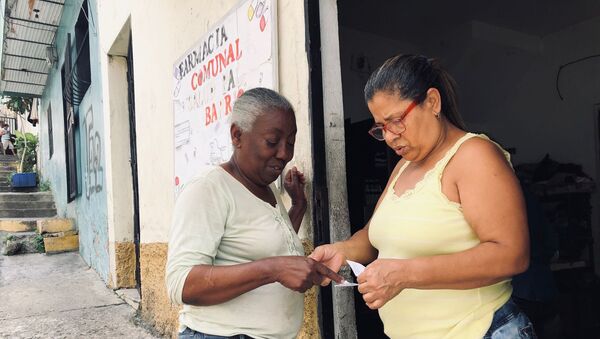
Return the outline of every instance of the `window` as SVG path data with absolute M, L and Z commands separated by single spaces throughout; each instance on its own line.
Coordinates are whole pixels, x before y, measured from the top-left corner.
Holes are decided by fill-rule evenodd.
M 84 1 L 81 7 L 78 19 L 75 25 L 75 29 L 74 50 L 68 49 L 73 61 L 70 65 L 70 68 L 68 69 L 64 93 L 65 99 L 75 107 L 78 107 L 91 84 L 90 52 L 89 45 L 89 34 L 88 11 L 87 1 Z
M 87 0 L 85 0 L 82 4 L 77 22 L 75 26 L 75 46 L 77 53 L 74 69 L 74 73 L 76 77 L 73 85 L 78 87 L 77 89 L 82 99 L 91 83 L 90 55 L 89 40 L 89 29 L 88 14 L 89 12 Z
M 53 148 L 53 133 L 52 116 L 52 112 L 51 105 L 49 104 L 47 112 L 47 116 L 48 122 L 47 120 L 48 130 L 48 143 L 49 159 L 51 159 L 53 154 L 54 149 Z
M 71 43 L 71 34 L 67 34 L 67 40 L 65 54 L 65 60 L 61 70 L 63 91 L 64 129 L 65 136 L 66 170 L 68 194 L 67 201 L 70 202 L 74 200 L 79 193 L 76 150 L 76 137 L 79 127 L 77 118 L 79 111 L 79 106 L 91 83 L 90 53 L 89 40 L 89 10 L 87 0 L 84 0 L 79 11 L 79 15 L 74 28 L 74 47 Z
M 71 35 L 67 34 L 65 54 L 65 60 L 61 70 L 61 75 L 63 90 L 64 135 L 65 139 L 67 190 L 67 201 L 70 202 L 74 200 L 77 195 L 78 187 L 75 139 L 75 130 L 77 126 L 75 122 L 75 111 L 72 100 L 69 96 L 72 92 L 71 71 L 72 67 L 71 54 Z

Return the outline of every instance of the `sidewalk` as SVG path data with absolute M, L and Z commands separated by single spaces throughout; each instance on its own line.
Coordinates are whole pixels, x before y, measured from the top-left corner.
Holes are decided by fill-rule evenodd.
M 54 255 L 34 254 L 11 256 L 0 256 L 0 338 L 78 338 L 82 337 L 101 338 L 157 338 L 144 328 L 135 324 L 135 310 L 117 296 L 112 290 L 108 289 L 94 271 L 87 266 L 76 251 Z

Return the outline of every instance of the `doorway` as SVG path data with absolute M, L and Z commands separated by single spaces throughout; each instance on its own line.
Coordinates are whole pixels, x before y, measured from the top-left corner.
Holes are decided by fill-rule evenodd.
M 133 204 L 134 248 L 135 246 L 136 265 L 135 272 L 136 288 L 140 294 L 141 299 L 141 285 L 140 262 L 140 232 L 139 209 L 138 169 L 137 166 L 137 148 L 136 125 L 135 105 L 134 82 L 133 52 L 132 39 L 132 35 L 130 31 L 127 53 L 127 75 L 129 126 L 130 150 L 130 159 L 132 178 Z
M 349 214 L 353 233 L 365 225 L 397 159 L 384 144 L 371 139 L 367 132 L 373 122 L 361 93 L 370 74 L 388 58 L 397 54 L 421 54 L 439 58 L 458 83 L 460 110 L 470 131 L 484 133 L 511 151 L 513 166 L 540 202 L 548 222 L 543 224 L 556 235 L 556 244 L 545 266 L 559 291 L 546 302 L 556 311 L 536 327 L 541 338 L 568 337 L 577 338 L 596 333 L 600 328 L 599 292 L 600 282 L 594 264 L 599 262 L 600 252 L 592 248 L 600 242 L 599 231 L 597 195 L 600 167 L 597 161 L 596 136 L 597 122 L 587 111 L 600 100 L 600 58 L 588 58 L 600 54 L 597 42 L 600 29 L 600 4 L 581 0 L 567 2 L 510 1 L 474 2 L 465 0 L 450 2 L 435 0 L 416 2 L 398 2 L 350 0 L 338 3 L 340 54 L 345 122 L 346 161 Z M 385 338 L 377 312 L 368 310 L 358 292 L 355 297 L 358 338 Z M 550 282 L 536 281 L 540 289 Z
M 110 184 L 109 196 L 109 232 L 114 252 L 111 251 L 113 281 L 116 288 L 136 288 L 140 294 L 140 237 L 136 133 L 133 61 L 132 43 L 130 23 L 129 18 L 120 30 L 108 52 L 108 111 L 110 115 L 108 127 L 111 141 L 110 146 L 111 154 L 107 174 L 107 180 Z

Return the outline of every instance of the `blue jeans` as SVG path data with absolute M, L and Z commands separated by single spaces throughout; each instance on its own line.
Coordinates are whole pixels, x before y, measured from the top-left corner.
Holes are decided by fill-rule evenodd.
M 495 312 L 495 313 L 490 327 L 483 339 L 533 339 L 537 338 L 532 324 L 528 318 L 511 299 Z
M 179 339 L 252 339 L 251 337 L 243 334 L 231 336 L 225 336 L 213 335 L 202 333 L 189 328 L 186 328 L 184 331 L 179 333 Z

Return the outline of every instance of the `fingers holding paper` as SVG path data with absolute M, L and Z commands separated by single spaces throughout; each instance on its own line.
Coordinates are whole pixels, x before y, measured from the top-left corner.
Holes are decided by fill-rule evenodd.
M 337 246 L 337 244 L 328 244 L 317 247 L 308 257 L 316 261 L 321 263 L 327 267 L 334 272 L 339 272 L 340 268 L 345 264 L 346 258 L 343 252 Z M 327 286 L 331 281 L 331 279 L 327 278 L 321 282 L 321 286 Z
M 341 282 L 344 278 L 324 265 L 310 258 L 299 256 L 286 256 L 275 258 L 276 264 L 272 267 L 276 267 L 277 272 L 275 280 L 286 287 L 295 291 L 303 293 L 314 285 L 322 284 L 324 280 Z
M 397 270 L 398 260 L 388 259 L 378 259 L 368 265 L 365 269 L 357 278 L 357 282 L 359 283 L 358 290 L 361 293 L 366 304 L 371 309 L 379 309 L 390 300 L 401 292 L 404 288 L 401 281 L 397 277 Z

